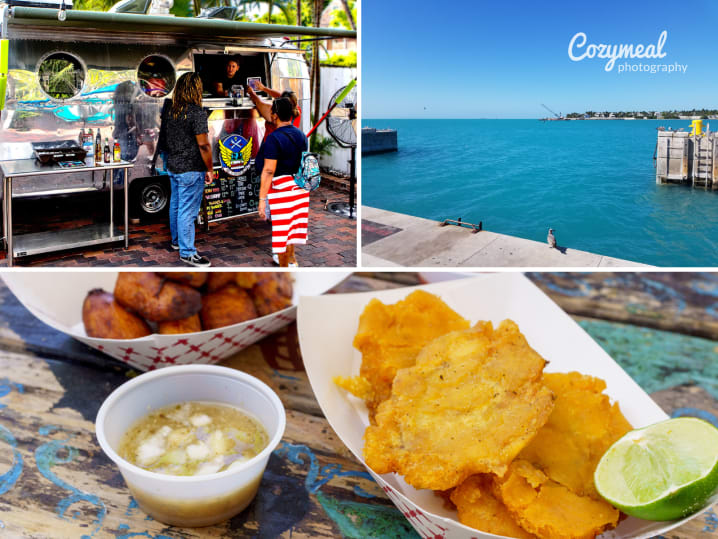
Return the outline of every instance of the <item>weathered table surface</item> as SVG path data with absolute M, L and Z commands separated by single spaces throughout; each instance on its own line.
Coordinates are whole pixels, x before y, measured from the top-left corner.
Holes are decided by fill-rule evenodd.
M 229 537 L 416 537 L 412 529 L 332 431 L 314 399 L 299 354 L 295 324 L 240 353 L 225 363 L 261 378 L 278 392 L 288 412 L 285 438 L 270 459 L 257 499 L 241 514 L 220 526 L 198 529 L 172 528 L 146 517 L 131 498 L 115 465 L 104 456 L 94 437 L 94 417 L 104 397 L 136 372 L 49 328 L 29 314 L 0 283 L 0 537 L 137 537 L 160 538 Z M 528 276 L 578 321 L 670 415 L 698 415 L 718 425 L 718 347 L 713 340 L 718 336 L 718 275 L 683 273 L 547 273 Z M 336 292 L 375 290 L 419 282 L 421 276 L 411 273 L 357 274 L 335 288 Z M 718 516 L 711 510 L 668 535 L 672 538 L 718 538 Z

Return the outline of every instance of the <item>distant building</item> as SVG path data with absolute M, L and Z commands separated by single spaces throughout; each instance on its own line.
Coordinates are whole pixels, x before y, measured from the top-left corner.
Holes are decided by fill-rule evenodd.
M 344 55 L 352 51 L 357 51 L 357 42 L 356 38 L 336 38 L 325 41 L 326 45 L 327 54 L 333 54 Z M 343 11 L 342 1 L 338 0 L 332 0 L 326 8 L 322 12 L 320 19 L 320 27 L 329 27 L 335 10 Z

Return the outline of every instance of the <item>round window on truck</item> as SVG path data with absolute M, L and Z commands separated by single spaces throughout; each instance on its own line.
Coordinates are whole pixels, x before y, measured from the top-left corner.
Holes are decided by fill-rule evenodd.
M 53 99 L 66 100 L 78 95 L 83 88 L 86 72 L 85 66 L 78 57 L 66 52 L 53 52 L 41 58 L 37 70 L 39 83 L 44 93 Z
M 173 65 L 167 57 L 159 55 L 149 55 L 140 64 L 137 71 L 137 79 L 140 87 L 145 94 L 151 97 L 162 98 L 169 94 L 173 89 L 176 81 L 175 70 Z

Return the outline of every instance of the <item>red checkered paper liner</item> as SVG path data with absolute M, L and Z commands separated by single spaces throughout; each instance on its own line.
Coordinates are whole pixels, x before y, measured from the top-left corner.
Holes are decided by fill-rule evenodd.
M 214 364 L 248 347 L 263 338 L 294 321 L 296 316 L 296 307 L 291 307 L 264 317 L 215 330 L 196 333 L 176 335 L 167 335 L 155 334 L 144 338 L 127 341 L 76 337 L 82 342 L 140 370 L 147 371 L 171 365 L 202 364 Z

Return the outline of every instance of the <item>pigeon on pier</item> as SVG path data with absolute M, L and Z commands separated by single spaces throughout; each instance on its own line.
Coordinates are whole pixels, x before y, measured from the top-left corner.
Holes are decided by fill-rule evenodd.
M 556 248 L 557 244 L 556 239 L 553 233 L 553 229 L 549 228 L 547 239 L 547 242 L 550 248 Z

